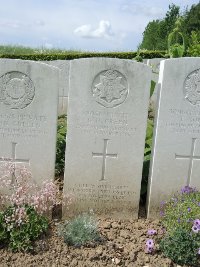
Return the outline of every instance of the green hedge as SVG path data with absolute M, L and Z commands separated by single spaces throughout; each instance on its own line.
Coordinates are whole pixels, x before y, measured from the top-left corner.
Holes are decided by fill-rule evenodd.
M 136 57 L 137 56 L 137 52 L 101 52 L 103 53 L 80 52 L 66 53 L 68 52 L 64 53 L 56 53 L 48 54 L 50 53 L 32 54 L 17 55 L 11 54 L 0 54 L 0 58 L 20 59 L 27 60 L 41 61 L 62 60 L 69 60 L 81 58 L 100 57 L 118 58 L 123 59 L 132 59 Z M 166 51 L 143 51 L 145 52 L 140 52 L 140 56 L 144 59 L 157 58 L 164 58 L 166 53 Z

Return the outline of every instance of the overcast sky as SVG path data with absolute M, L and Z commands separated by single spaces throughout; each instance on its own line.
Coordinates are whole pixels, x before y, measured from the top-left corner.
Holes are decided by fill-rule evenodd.
M 136 50 L 138 45 L 142 39 L 142 34 L 148 22 L 154 19 L 159 19 L 164 17 L 168 8 L 169 4 L 173 3 L 180 6 L 182 10 L 187 6 L 190 8 L 192 4 L 197 4 L 200 0 L 175 0 L 171 1 L 167 0 L 0 0 L 0 44 L 6 44 L 21 45 L 35 47 L 59 48 L 72 49 L 77 49 L 93 51 L 125 51 Z

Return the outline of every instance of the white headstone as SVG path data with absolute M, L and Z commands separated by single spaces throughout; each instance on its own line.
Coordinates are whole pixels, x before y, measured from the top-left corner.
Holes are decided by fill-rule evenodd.
M 70 61 L 68 60 L 55 60 L 53 61 L 45 61 L 46 64 L 54 66 L 60 69 L 59 89 L 59 96 L 58 111 L 58 115 L 67 114 L 68 97 L 69 85 L 69 71 Z
M 73 193 L 76 201 L 69 211 L 63 210 L 63 214 L 76 213 L 92 209 L 101 213 L 107 213 L 111 216 L 125 217 L 123 216 L 138 217 L 138 212 L 145 138 L 151 70 L 148 66 L 131 60 L 126 60 L 102 58 L 94 58 L 90 59 L 85 59 L 75 60 L 71 62 L 70 73 L 70 83 L 68 115 L 68 125 L 64 187 L 64 193 Z
M 154 139 L 154 146 L 152 150 L 152 158 L 150 175 L 148 193 L 148 215 L 151 219 L 159 215 L 159 210 L 160 202 L 169 198 L 169 195 L 187 185 L 200 188 L 200 181 L 199 177 L 200 169 L 200 96 L 200 58 L 181 58 L 179 59 L 171 59 L 161 62 L 159 81 L 161 83 L 161 87 L 157 119 L 155 126 Z
M 152 75 L 151 79 L 156 83 L 153 94 L 151 97 L 150 101 L 151 107 L 153 110 L 154 112 L 156 108 L 157 99 L 158 95 L 158 79 L 159 75 L 160 63 L 162 60 L 166 60 L 163 58 L 154 58 L 152 59 L 148 59 L 147 61 L 147 65 L 151 67 L 152 71 Z
M 147 64 L 148 59 L 143 59 L 142 63 Z
M 156 83 L 158 82 L 159 72 L 160 67 L 160 63 L 162 60 L 166 60 L 163 58 L 155 58 L 151 59 L 148 59 L 147 61 L 147 65 L 151 67 L 152 71 L 152 81 L 153 79 Z
M 35 181 L 39 184 L 48 179 L 54 180 L 55 162 L 56 140 L 57 118 L 57 110 L 58 84 L 59 70 L 53 67 L 40 63 L 28 61 L 7 59 L 1 59 L 0 62 L 0 163 L 11 161 L 17 165 L 24 164 L 31 173 Z

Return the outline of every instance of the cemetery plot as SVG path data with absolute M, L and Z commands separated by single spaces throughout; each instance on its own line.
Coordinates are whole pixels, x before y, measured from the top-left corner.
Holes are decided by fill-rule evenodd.
M 70 70 L 70 83 L 68 117 L 68 125 L 64 189 L 64 193 L 73 193 L 76 201 L 69 211 L 63 210 L 63 214 L 76 213 L 92 209 L 100 213 L 107 213 L 112 216 L 122 217 L 126 216 L 131 217 L 138 217 L 138 212 L 145 137 L 151 72 L 149 67 L 143 64 L 127 60 L 99 58 L 89 59 L 72 60 Z
M 187 185 L 200 189 L 200 181 L 199 177 L 200 169 L 200 99 L 199 95 L 200 73 L 200 58 L 181 58 L 179 59 L 172 59 L 161 62 L 161 72 L 159 78 L 161 85 L 159 104 L 157 114 L 157 119 L 154 132 L 154 146 L 152 150 L 152 157 L 148 193 L 148 216 L 152 218 L 159 215 L 159 207 L 161 200 L 166 199 L 174 192 Z

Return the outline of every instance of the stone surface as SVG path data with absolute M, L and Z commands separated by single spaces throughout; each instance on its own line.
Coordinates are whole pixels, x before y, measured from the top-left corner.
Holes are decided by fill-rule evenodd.
M 68 128 L 66 154 L 66 163 L 64 187 L 64 193 L 73 193 L 76 201 L 69 211 L 62 210 L 64 215 L 72 212 L 76 213 L 92 209 L 98 212 L 120 217 L 128 216 L 137 217 L 139 200 L 143 159 L 145 135 L 147 117 L 149 90 L 151 71 L 149 67 L 143 64 L 128 60 L 97 58 L 92 59 L 85 59 L 75 60 L 71 62 L 70 73 L 70 83 L 68 117 Z
M 59 94 L 58 111 L 58 115 L 67 114 L 68 99 L 69 83 L 69 71 L 70 61 L 68 60 L 56 60 L 52 61 L 46 61 L 43 63 L 54 66 L 60 69 L 59 89 Z
M 154 139 L 154 146 L 152 150 L 152 157 L 148 193 L 148 218 L 154 218 L 159 215 L 159 206 L 161 201 L 167 199 L 175 191 L 179 191 L 183 186 L 188 185 L 193 186 L 200 189 L 200 178 L 199 180 L 200 167 L 200 98 L 199 94 L 200 90 L 200 58 L 182 58 L 180 59 L 173 59 L 162 61 L 159 79 L 161 86 L 159 105 L 157 113 L 157 120 L 155 124 Z
M 4 164 L 5 161 L 12 161 L 18 166 L 23 164 L 32 174 L 35 181 L 39 183 L 47 179 L 54 179 L 55 163 L 56 138 L 57 118 L 57 108 L 58 86 L 59 70 L 41 63 L 20 60 L 2 59 L 0 61 L 0 148 L 0 163 Z
M 153 110 L 154 112 L 156 108 L 157 99 L 158 95 L 158 89 L 159 91 L 158 84 L 158 78 L 159 76 L 160 62 L 165 59 L 163 58 L 156 58 L 152 59 L 148 59 L 147 61 L 147 65 L 151 67 L 152 71 L 152 76 L 151 78 L 156 84 L 153 94 L 150 99 L 150 103 L 151 107 Z
M 161 61 L 165 59 L 163 58 L 154 58 L 152 59 L 148 59 L 147 61 L 147 65 L 151 67 L 152 71 L 152 80 L 154 80 L 157 84 L 159 75 L 160 63 Z
M 147 61 L 150 59 L 143 59 L 142 63 L 147 64 Z

